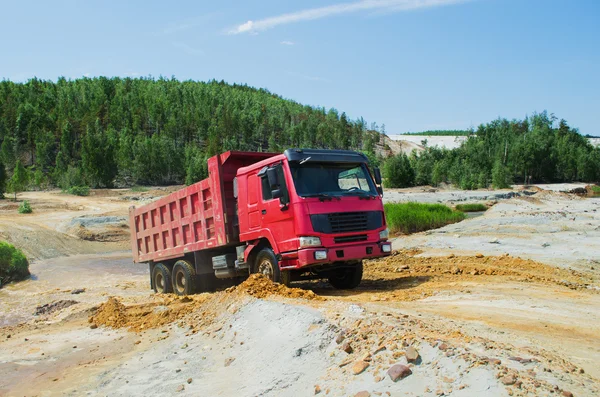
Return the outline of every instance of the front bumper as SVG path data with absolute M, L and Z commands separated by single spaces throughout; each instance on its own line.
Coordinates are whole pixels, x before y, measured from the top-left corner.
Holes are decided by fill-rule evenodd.
M 339 247 L 325 247 L 307 248 L 296 251 L 281 253 L 281 263 L 280 265 L 282 269 L 299 269 L 308 266 L 326 264 L 336 262 L 341 262 L 356 261 L 364 259 L 370 259 L 388 256 L 391 252 L 391 242 L 384 241 L 373 243 L 365 243 L 353 245 L 347 245 Z M 320 256 L 316 252 L 324 252 L 324 259 L 316 259 Z

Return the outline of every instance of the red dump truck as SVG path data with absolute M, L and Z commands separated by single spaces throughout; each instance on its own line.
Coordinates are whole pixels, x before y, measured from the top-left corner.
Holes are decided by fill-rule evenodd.
M 389 255 L 391 250 L 382 203 L 381 175 L 378 169 L 369 170 L 367 156 L 353 151 L 332 150 L 288 149 L 283 154 L 230 151 L 208 159 L 208 178 L 139 208 L 131 207 L 129 211 L 133 261 L 150 264 L 151 288 L 160 293 L 174 292 L 181 295 L 214 290 L 222 278 L 237 281 L 253 273 L 263 273 L 274 281 L 287 285 L 293 280 L 326 279 L 337 289 L 352 289 L 359 285 L 363 271 L 363 260 Z

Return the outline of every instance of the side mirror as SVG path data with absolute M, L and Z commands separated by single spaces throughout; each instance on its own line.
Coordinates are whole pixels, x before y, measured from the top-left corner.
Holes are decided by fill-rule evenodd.
M 279 183 L 278 179 L 277 170 L 276 168 L 268 168 L 267 171 L 267 176 L 270 188 L 272 189 L 277 188 L 279 187 Z
M 280 189 L 274 189 L 271 191 L 273 199 L 281 199 L 283 196 L 283 191 Z
M 381 185 L 382 184 L 382 180 L 381 173 L 379 168 L 374 168 L 374 174 L 375 182 L 377 185 Z

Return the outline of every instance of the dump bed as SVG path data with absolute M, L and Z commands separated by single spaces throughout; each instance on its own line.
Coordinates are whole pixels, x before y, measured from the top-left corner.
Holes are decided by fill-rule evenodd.
M 230 151 L 208 159 L 208 178 L 180 190 L 149 204 L 138 208 L 132 206 L 129 211 L 132 251 L 134 262 L 159 261 L 181 257 L 190 252 L 235 244 L 239 241 L 239 234 L 234 225 L 236 215 L 236 201 L 233 194 L 233 181 L 239 168 L 246 166 L 277 154 L 269 153 L 239 152 Z

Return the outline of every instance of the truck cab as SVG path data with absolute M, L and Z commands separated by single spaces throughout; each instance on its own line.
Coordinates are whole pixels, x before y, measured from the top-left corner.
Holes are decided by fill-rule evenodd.
M 288 149 L 282 154 L 238 170 L 236 179 L 240 241 L 246 241 L 248 245 L 239 261 L 253 264 L 251 271 L 263 273 L 276 281 L 287 283 L 296 280 L 316 278 L 327 278 L 336 288 L 355 288 L 362 277 L 362 260 L 389 255 L 391 250 L 383 209 L 381 183 L 378 171 L 371 174 L 366 156 L 358 152 L 336 150 Z M 258 254 L 255 247 L 261 243 L 273 251 L 277 263 L 256 260 L 252 253 Z

